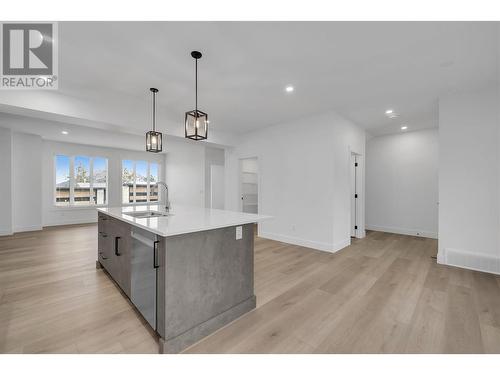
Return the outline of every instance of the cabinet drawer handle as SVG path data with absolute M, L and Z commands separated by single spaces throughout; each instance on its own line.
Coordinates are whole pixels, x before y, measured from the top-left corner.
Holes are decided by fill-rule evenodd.
M 121 256 L 121 253 L 119 253 L 119 249 L 118 247 L 119 243 L 119 239 L 122 237 L 115 237 L 115 255 L 117 256 Z
M 153 267 L 156 268 L 154 269 L 159 268 L 158 259 L 158 245 L 159 241 L 154 241 L 153 252 Z
M 103 232 L 99 232 L 100 235 L 105 238 L 108 236 L 107 233 Z
M 100 256 L 103 260 L 107 260 L 108 258 L 102 255 L 102 252 L 98 253 L 100 254 Z

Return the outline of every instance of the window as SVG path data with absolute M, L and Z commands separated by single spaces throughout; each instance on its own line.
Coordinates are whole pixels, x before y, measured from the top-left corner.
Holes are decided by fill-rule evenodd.
M 149 201 L 153 202 L 157 202 L 159 198 L 158 197 L 158 185 L 156 184 L 159 180 L 159 176 L 158 165 L 159 164 L 154 163 L 150 164 L 150 174 L 149 172 L 150 179 L 149 177 L 150 182 Z
M 99 157 L 93 158 L 93 189 L 92 200 L 94 204 L 101 205 L 106 204 L 107 200 L 107 195 L 106 197 L 107 189 L 107 159 Z
M 55 160 L 55 204 L 59 206 L 76 206 L 105 205 L 107 202 L 107 159 L 99 157 L 56 155 Z
M 58 205 L 69 205 L 70 201 L 70 157 L 62 155 L 57 155 L 55 163 L 56 163 L 56 174 L 55 197 L 55 203 Z
M 158 192 L 158 188 L 156 184 L 159 180 L 159 167 L 158 163 L 152 163 L 145 161 L 140 161 L 122 160 L 122 203 L 126 204 L 135 203 L 140 203 L 157 202 L 159 199 Z
M 81 156 L 76 156 L 74 159 L 74 205 L 89 205 L 91 200 L 90 199 L 90 158 Z

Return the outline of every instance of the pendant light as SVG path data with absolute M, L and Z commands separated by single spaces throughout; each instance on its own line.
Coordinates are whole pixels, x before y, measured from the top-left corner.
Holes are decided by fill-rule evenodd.
M 146 133 L 146 151 L 151 152 L 157 153 L 162 151 L 162 133 L 156 131 L 156 95 L 159 90 L 156 88 L 149 88 L 153 96 L 153 108 L 152 119 L 153 127 L 152 125 L 153 130 Z
M 191 55 L 195 60 L 195 109 L 191 111 L 185 113 L 185 137 L 196 141 L 201 140 L 207 139 L 208 131 L 208 114 L 199 110 L 197 106 L 197 87 L 198 89 L 197 78 L 198 80 L 197 67 L 198 59 L 202 58 L 202 53 L 198 51 L 192 51 Z

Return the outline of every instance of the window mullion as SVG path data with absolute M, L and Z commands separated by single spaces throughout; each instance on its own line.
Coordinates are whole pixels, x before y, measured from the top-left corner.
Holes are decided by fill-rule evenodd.
M 147 165 L 147 177 L 146 194 L 146 203 L 150 203 L 150 162 L 148 162 Z
M 133 183 L 133 203 L 135 204 L 137 200 L 136 182 L 137 181 L 136 168 L 136 161 L 133 161 L 134 180 Z
M 57 191 L 58 193 L 57 184 L 57 155 L 54 155 L 53 160 L 53 182 L 54 186 L 53 191 L 53 204 L 56 205 L 57 203 Z
M 109 174 L 108 169 L 109 165 L 108 162 L 108 158 L 105 159 L 106 175 L 106 181 L 104 195 L 104 202 L 102 202 L 106 205 L 108 204 L 109 190 L 108 185 L 109 187 Z
M 93 157 L 90 157 L 89 160 L 89 205 L 94 204 L 93 193 Z
M 70 179 L 69 183 L 70 189 L 70 205 L 74 205 L 74 190 L 75 184 L 74 165 L 74 156 L 71 156 L 70 159 Z

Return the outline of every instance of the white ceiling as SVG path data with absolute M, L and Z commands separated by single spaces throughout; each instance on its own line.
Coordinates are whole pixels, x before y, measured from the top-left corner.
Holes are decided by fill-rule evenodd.
M 437 99 L 443 93 L 491 84 L 497 80 L 498 23 L 460 22 L 101 22 L 61 22 L 59 26 L 59 93 L 83 102 L 113 103 L 111 115 L 101 121 L 142 131 L 150 125 L 150 95 L 148 88 L 154 86 L 160 89 L 158 99 L 162 112 L 158 123 L 182 129 L 184 112 L 194 108 L 194 63 L 189 51 L 196 49 L 205 54 L 199 63 L 199 108 L 209 113 L 212 128 L 225 132 L 242 133 L 277 123 L 332 109 L 362 126 L 375 135 L 398 131 L 402 123 L 407 123 L 410 130 L 437 126 Z M 402 115 L 396 120 L 390 120 L 383 113 L 389 107 Z M 119 121 L 122 110 L 138 114 L 125 116 L 131 121 Z M 294 84 L 295 92 L 286 95 L 284 86 Z M 23 91 L 8 94 L 23 96 Z

